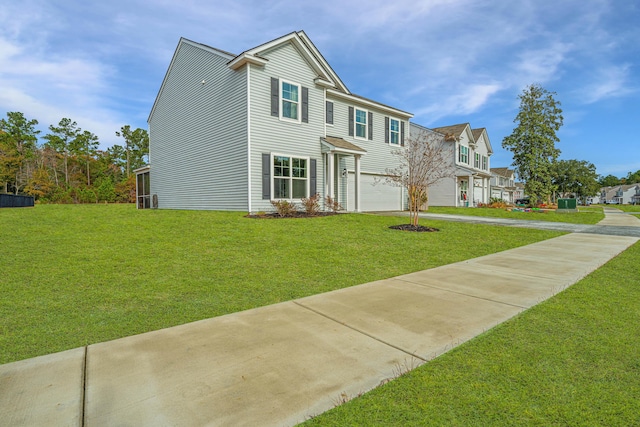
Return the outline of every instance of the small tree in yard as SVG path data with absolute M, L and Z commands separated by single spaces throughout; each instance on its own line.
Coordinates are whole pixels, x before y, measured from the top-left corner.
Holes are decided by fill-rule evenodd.
M 560 141 L 556 134 L 564 122 L 559 102 L 554 99 L 555 92 L 550 92 L 538 85 L 532 84 L 524 89 L 523 93 L 519 95 L 520 103 L 520 110 L 514 121 L 517 125 L 511 134 L 503 139 L 502 146 L 513 153 L 513 164 L 520 179 L 525 181 L 525 193 L 529 195 L 534 203 L 541 198 L 550 201 L 550 197 L 555 189 L 553 181 L 553 166 L 561 151 L 555 147 L 555 143 Z
M 390 184 L 403 187 L 407 189 L 409 200 L 410 222 L 413 227 L 418 227 L 419 213 L 422 206 L 426 205 L 428 210 L 428 195 L 429 187 L 446 178 L 451 178 L 455 177 L 454 158 L 454 150 L 453 145 L 445 143 L 443 135 L 432 131 L 423 130 L 416 135 L 412 135 L 404 141 L 405 145 L 396 149 L 391 152 L 398 160 L 398 166 L 394 168 L 387 168 L 385 181 Z

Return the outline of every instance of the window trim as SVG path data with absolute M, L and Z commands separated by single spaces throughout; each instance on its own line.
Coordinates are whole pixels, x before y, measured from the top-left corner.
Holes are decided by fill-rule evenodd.
M 479 169 L 481 168 L 481 157 L 480 153 L 476 152 L 474 154 L 474 168 Z
M 270 155 L 270 182 L 271 200 L 280 200 L 299 201 L 303 198 L 295 198 L 291 197 L 287 198 L 279 198 L 275 197 L 275 179 L 283 179 L 283 177 L 276 177 L 274 167 L 274 157 L 286 157 L 290 159 L 290 170 L 288 179 L 290 183 L 290 195 L 293 196 L 293 180 L 305 180 L 305 194 L 304 198 L 309 197 L 311 178 L 311 158 L 307 156 L 303 156 L 290 154 L 277 153 L 273 152 Z M 306 178 L 293 178 L 293 158 L 298 159 L 306 160 L 306 166 L 307 174 Z
M 402 121 L 399 119 L 393 117 L 389 117 L 389 132 L 388 137 L 389 145 L 396 146 L 401 146 L 402 144 L 401 137 Z M 398 127 L 397 131 L 394 132 L 392 129 L 392 122 L 395 121 L 398 123 Z M 393 143 L 392 140 L 393 140 L 392 136 L 395 132 L 397 135 L 397 143 Z
M 354 106 L 353 122 L 354 126 L 354 133 L 353 138 L 361 140 L 368 140 L 369 122 L 369 111 L 365 109 Z M 364 124 L 359 123 L 364 126 L 364 136 L 358 136 L 358 123 L 357 119 L 358 115 L 357 112 L 359 111 L 364 112 L 365 121 Z
M 467 180 L 460 180 L 459 183 L 459 197 L 460 201 L 467 202 L 468 202 L 469 196 L 469 181 Z
M 302 117 L 302 85 L 280 78 L 279 81 L 279 120 L 295 123 L 301 123 Z M 295 102 L 297 111 L 296 113 L 297 119 L 290 118 L 283 115 L 284 111 L 284 102 L 295 103 L 289 100 L 284 98 L 283 93 L 283 85 L 286 84 L 297 87 L 298 100 Z
M 469 163 L 469 147 L 461 144 L 459 144 L 458 157 L 458 162 L 464 164 L 468 165 Z M 464 155 L 466 160 L 464 161 L 462 160 L 463 154 L 463 149 L 464 147 L 465 151 Z

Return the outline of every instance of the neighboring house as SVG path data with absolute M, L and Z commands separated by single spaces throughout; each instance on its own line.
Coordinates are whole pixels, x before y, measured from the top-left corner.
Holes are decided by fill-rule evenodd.
M 490 196 L 489 190 L 490 186 L 490 156 L 494 154 L 485 128 L 471 129 L 469 123 L 434 128 L 430 129 L 443 135 L 446 144 L 450 144 L 454 147 L 452 162 L 455 166 L 455 178 L 446 178 L 430 188 L 429 193 L 429 205 L 438 206 L 476 206 L 480 203 L 488 203 Z M 421 126 L 412 124 L 412 132 L 420 131 Z
M 516 197 L 517 188 L 515 184 L 515 171 L 506 167 L 502 167 L 500 168 L 491 168 L 491 198 L 501 199 L 505 202 L 512 203 L 516 200 L 524 197 Z
M 515 182 L 515 189 L 513 194 L 514 200 L 516 200 L 525 199 L 526 197 L 524 189 L 524 183 L 520 182 Z
M 628 185 L 622 185 L 617 187 L 615 191 L 615 199 L 618 204 L 629 204 L 633 202 L 634 198 L 637 194 L 640 187 L 640 184 L 632 184 Z
M 636 205 L 640 204 L 640 184 L 636 184 L 636 191 L 634 195 L 632 196 L 631 201 L 632 204 Z
M 601 188 L 599 202 L 605 204 L 630 204 L 639 201 L 640 197 L 640 184 L 632 184 L 628 185 L 622 185 L 605 187 Z
M 323 200 L 328 194 L 349 211 L 398 210 L 406 207 L 406 194 L 402 188 L 384 184 L 383 180 L 386 168 L 393 167 L 397 161 L 391 153 L 403 144 L 412 114 L 351 93 L 303 31 L 289 34 L 236 55 L 181 37 L 148 119 L 150 138 L 150 166 L 138 171 L 144 194 L 139 194 L 139 205 L 173 209 L 235 210 L 253 212 L 273 210 L 270 200 L 298 200 L 318 193 Z

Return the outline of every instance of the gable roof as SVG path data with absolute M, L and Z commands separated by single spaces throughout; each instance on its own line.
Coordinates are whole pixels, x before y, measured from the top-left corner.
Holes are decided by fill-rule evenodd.
M 488 137 L 488 133 L 486 132 L 486 128 L 479 128 L 475 129 L 472 129 L 472 133 L 475 141 L 477 142 L 481 137 L 484 137 L 485 144 L 489 155 L 493 154 L 493 150 L 490 141 Z
M 321 137 L 321 143 L 324 143 L 329 149 L 338 151 L 339 152 L 354 154 L 366 154 L 366 150 L 341 138 L 335 137 L 328 136 L 324 137 Z
M 463 123 L 454 125 L 433 128 L 433 130 L 444 135 L 445 137 L 445 141 L 455 141 L 459 140 L 463 133 L 466 131 L 469 133 L 470 141 L 471 144 L 475 144 L 475 139 L 470 127 L 469 123 Z
M 237 69 L 247 63 L 254 63 L 259 64 L 266 60 L 260 55 L 285 43 L 291 43 L 300 53 L 318 75 L 317 83 L 329 87 L 334 87 L 342 92 L 349 94 L 350 93 L 348 89 L 308 37 L 304 31 L 295 31 L 288 34 L 272 40 L 245 51 L 229 62 L 229 67 L 233 69 Z
M 147 121 L 149 123 L 153 115 L 160 96 L 164 89 L 168 77 L 173 67 L 179 51 L 183 44 L 190 45 L 220 56 L 230 61 L 237 55 L 200 43 L 181 37 L 178 42 L 178 43 L 164 77 L 153 104 L 149 115 Z
M 245 51 L 238 55 L 181 37 L 175 51 L 149 115 L 147 121 L 150 122 L 163 89 L 175 62 L 178 52 L 183 44 L 188 44 L 218 55 L 228 60 L 227 66 L 235 71 L 248 64 L 263 66 L 269 61 L 261 55 L 286 43 L 292 44 L 315 72 L 318 76 L 314 81 L 319 85 L 324 87 L 333 95 L 345 98 L 353 102 L 357 102 L 380 109 L 394 115 L 408 119 L 414 116 L 411 113 L 353 94 L 349 90 L 308 37 L 304 31 L 295 31 Z

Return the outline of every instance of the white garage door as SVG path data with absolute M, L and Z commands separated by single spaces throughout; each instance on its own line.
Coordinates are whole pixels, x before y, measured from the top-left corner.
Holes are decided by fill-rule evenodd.
M 481 187 L 474 187 L 474 192 L 473 203 L 479 202 L 483 202 L 483 188 Z
M 376 175 L 361 174 L 360 178 L 361 188 L 360 202 L 361 204 L 361 211 L 389 211 L 402 209 L 402 188 L 393 186 L 386 183 L 381 179 L 376 180 Z M 347 209 L 350 211 L 355 211 L 355 174 L 350 173 L 348 177 L 348 205 Z

